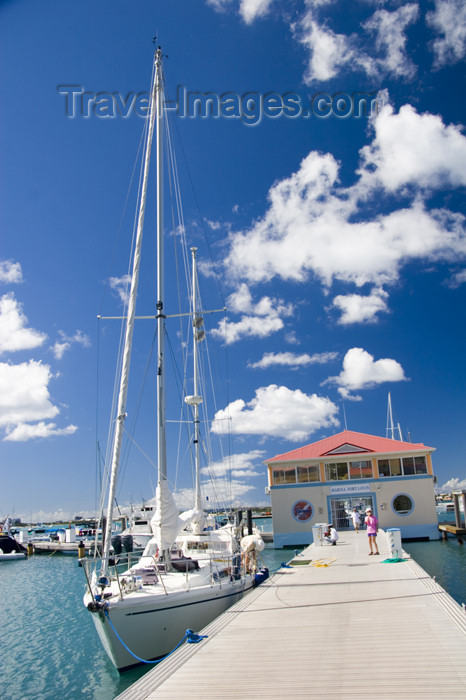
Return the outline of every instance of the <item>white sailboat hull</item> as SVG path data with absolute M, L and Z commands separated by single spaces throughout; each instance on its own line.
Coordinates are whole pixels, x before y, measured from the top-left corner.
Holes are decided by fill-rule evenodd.
M 162 592 L 154 593 L 144 589 L 109 604 L 107 610 L 108 616 L 101 610 L 92 614 L 93 620 L 102 643 L 109 657 L 117 669 L 121 670 L 138 664 L 143 660 L 152 660 L 166 656 L 181 642 L 188 628 L 197 633 L 241 598 L 253 586 L 254 579 L 252 575 L 240 580 L 226 581 L 213 586 L 208 585 L 166 594 Z M 86 605 L 91 601 L 90 595 L 86 594 L 84 601 Z M 113 628 L 115 628 L 121 640 L 117 636 Z

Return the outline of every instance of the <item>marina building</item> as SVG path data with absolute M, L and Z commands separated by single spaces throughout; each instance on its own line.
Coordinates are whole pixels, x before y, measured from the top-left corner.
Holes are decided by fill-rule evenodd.
M 431 455 L 435 448 L 403 441 L 345 430 L 337 434 L 264 461 L 268 469 L 268 488 L 271 498 L 274 540 L 274 547 L 305 545 L 313 541 L 313 526 L 331 522 L 338 531 L 353 529 L 351 514 L 355 507 L 364 523 L 365 511 L 370 507 L 378 519 L 381 529 L 400 528 L 402 539 L 415 539 L 420 540 L 439 539 L 438 523 L 434 495 L 434 478 Z

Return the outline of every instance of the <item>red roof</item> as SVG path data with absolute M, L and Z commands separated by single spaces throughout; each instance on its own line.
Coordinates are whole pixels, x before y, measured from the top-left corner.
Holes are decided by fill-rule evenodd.
M 412 443 L 345 430 L 339 433 L 311 444 L 274 457 L 264 462 L 267 464 L 280 461 L 315 459 L 326 456 L 353 455 L 364 453 L 386 453 L 432 451 L 436 448 L 426 446 L 422 443 Z

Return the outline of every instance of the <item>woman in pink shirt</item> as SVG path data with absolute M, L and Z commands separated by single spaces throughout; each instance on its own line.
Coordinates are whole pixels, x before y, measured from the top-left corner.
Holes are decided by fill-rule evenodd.
M 365 522 L 367 526 L 367 535 L 368 533 L 370 551 L 369 555 L 379 555 L 378 544 L 377 546 L 376 538 L 378 530 L 378 522 L 376 517 L 372 513 L 372 509 L 368 508 L 366 511 L 366 515 Z M 375 551 L 372 550 L 375 548 Z

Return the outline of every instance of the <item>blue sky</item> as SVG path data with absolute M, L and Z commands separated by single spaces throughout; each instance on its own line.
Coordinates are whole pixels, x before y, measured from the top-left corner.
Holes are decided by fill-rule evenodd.
M 96 500 L 96 441 L 104 441 L 112 382 L 111 365 L 101 358 L 113 348 L 117 332 L 107 323 L 98 331 L 96 315 L 122 312 L 115 284 L 127 271 L 130 214 L 123 211 L 144 121 L 131 101 L 149 90 L 154 34 L 164 50 L 166 86 L 184 171 L 181 177 L 187 238 L 199 248 L 199 261 L 213 257 L 228 312 L 220 320 L 209 318 L 212 348 L 228 354 L 229 382 L 225 402 L 217 404 L 218 417 L 231 416 L 233 459 L 230 464 L 235 501 L 245 504 L 266 504 L 264 459 L 325 437 L 346 427 L 357 431 L 386 436 L 388 391 L 404 437 L 435 447 L 434 464 L 439 486 L 466 487 L 464 459 L 466 242 L 463 198 L 466 181 L 466 138 L 464 134 L 464 57 L 466 50 L 466 11 L 461 0 L 423 2 L 369 1 L 197 0 L 77 3 L 66 0 L 4 0 L 0 6 L 1 95 L 0 270 L 0 514 L 43 520 L 94 512 Z M 118 501 L 123 504 L 151 498 L 155 472 L 137 458 L 126 470 Z M 176 109 L 177 95 L 212 94 L 220 106 L 219 116 L 200 117 Z M 357 113 L 358 99 L 367 94 L 378 104 L 374 114 Z M 175 486 L 182 493 L 189 489 L 188 476 L 179 472 Z M 143 422 L 139 437 L 145 447 L 153 428 Z M 209 294 L 216 286 L 207 271 L 201 282 Z

